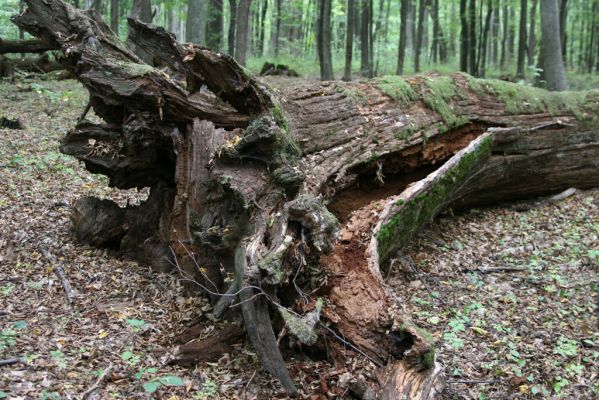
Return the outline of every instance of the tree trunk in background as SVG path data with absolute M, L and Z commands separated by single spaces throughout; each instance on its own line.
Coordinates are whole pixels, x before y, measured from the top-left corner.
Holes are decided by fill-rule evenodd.
M 353 47 L 354 31 L 355 0 L 347 0 L 346 24 L 345 43 L 345 63 L 343 79 L 345 81 L 350 81 L 352 72 Z
M 597 14 L 599 7 L 599 2 L 595 0 L 592 4 L 591 11 L 589 17 L 590 24 L 588 24 L 589 30 L 589 35 L 588 44 L 585 52 L 587 68 L 587 73 L 591 74 L 593 72 L 594 62 L 594 56 L 595 42 L 599 40 L 597 36 L 599 34 L 598 29 L 597 18 Z
M 188 9 L 187 7 L 186 34 L 186 41 L 189 42 L 201 45 L 206 46 L 206 29 L 208 6 L 208 1 L 206 0 L 201 1 L 195 0 L 187 0 Z
M 424 28 L 425 8 L 427 0 L 419 0 L 417 27 L 415 48 L 414 51 L 414 72 L 419 74 L 420 70 L 420 59 L 421 55 L 423 38 L 424 34 Z
M 502 31 L 503 35 L 501 43 L 501 54 L 500 65 L 502 69 L 506 69 L 509 57 L 508 56 L 508 37 L 509 23 L 508 4 L 507 6 L 508 0 L 503 0 L 502 23 L 503 28 Z
M 520 0 L 520 17 L 519 32 L 518 49 L 517 66 L 517 70 L 516 74 L 517 78 L 522 79 L 525 77 L 525 61 L 526 53 L 527 17 L 527 0 Z
M 133 0 L 132 4 L 132 8 L 131 17 L 139 20 L 143 22 L 152 22 L 153 15 L 152 14 L 151 0 Z
M 460 70 L 467 73 L 469 64 L 468 62 L 469 54 L 469 33 L 467 11 L 467 0 L 460 0 L 460 20 L 461 24 L 460 37 Z
M 245 66 L 246 62 L 248 46 L 248 40 L 249 24 L 251 0 L 239 0 L 237 15 L 235 42 L 235 59 L 240 65 Z
M 494 65 L 498 65 L 499 55 L 499 48 L 500 38 L 499 34 L 500 24 L 500 15 L 499 0 L 494 0 L 494 7 L 493 20 L 491 28 L 490 53 L 490 62 Z
M 282 8 L 282 0 L 276 0 L 276 5 L 277 9 L 276 16 L 276 26 L 274 32 L 274 38 L 273 43 L 274 41 L 273 49 L 274 47 L 274 53 L 275 57 L 278 57 L 279 53 L 279 44 L 280 32 L 282 16 L 281 10 Z
M 562 55 L 565 61 L 567 50 L 567 39 L 568 35 L 566 29 L 568 10 L 568 0 L 560 0 L 559 9 L 559 13 L 560 17 L 559 21 L 560 39 L 561 46 L 562 50 Z M 590 0 L 588 1 L 594 1 Z
M 468 23 L 469 31 L 469 39 L 468 43 L 469 49 L 469 73 L 474 76 L 478 76 L 477 65 L 477 49 L 476 45 L 477 41 L 476 36 L 477 31 L 476 26 L 476 0 L 470 0 L 469 9 L 469 19 Z
M 92 8 L 96 11 L 100 12 L 101 10 L 101 0 L 93 0 L 92 4 Z
M 119 28 L 119 0 L 111 0 L 110 5 L 111 5 L 110 14 L 110 26 L 114 33 L 118 36 Z
M 19 14 L 21 14 L 23 12 L 24 8 L 24 0 L 19 0 Z M 18 33 L 19 31 L 19 39 L 22 40 L 24 39 L 24 33 L 23 29 L 19 28 Z
M 360 38 L 361 74 L 365 77 L 370 77 L 372 73 L 371 58 L 371 51 L 370 47 L 371 41 L 371 8 L 370 10 L 371 0 L 360 0 L 361 6 L 360 11 Z
M 317 31 L 317 38 L 318 54 L 320 69 L 321 80 L 333 80 L 334 78 L 332 63 L 331 40 L 332 42 L 331 29 L 331 14 L 332 0 L 318 0 Z
M 262 55 L 264 51 L 265 37 L 265 29 L 266 23 L 265 23 L 267 11 L 268 9 L 268 0 L 263 0 L 262 5 L 260 19 L 260 27 L 258 48 L 259 54 L 257 55 L 261 56 Z
M 132 8 L 130 16 L 131 18 L 139 20 L 148 23 L 152 22 L 152 17 L 151 0 L 133 0 L 132 4 Z M 153 60 L 151 55 L 150 55 L 142 49 L 131 42 L 129 35 L 128 36 L 128 43 L 130 43 L 134 50 L 137 55 L 145 62 L 153 66 Z
M 403 75 L 404 71 L 405 58 L 406 48 L 408 29 L 408 20 L 409 16 L 410 4 L 411 0 L 401 0 L 400 17 L 400 31 L 399 35 L 398 56 L 398 61 L 396 71 L 396 75 Z
M 477 65 L 477 70 L 480 76 L 484 77 L 486 73 L 487 56 L 488 48 L 488 38 L 491 25 L 492 17 L 494 11 L 493 6 L 493 0 L 487 0 L 487 13 L 482 34 L 481 42 L 479 48 L 478 60 Z M 481 5 L 481 13 L 482 11 L 482 3 Z
M 541 0 L 541 20 L 542 36 L 543 58 L 543 67 L 548 90 L 557 91 L 567 90 L 568 88 L 561 48 L 560 31 L 555 27 L 559 27 L 559 13 L 558 0 Z
M 218 52 L 223 44 L 222 39 L 224 34 L 223 25 L 223 17 L 224 13 L 223 6 L 223 0 L 211 0 L 209 4 L 208 18 L 206 30 L 206 46 Z
M 439 59 L 439 46 L 440 48 L 439 41 L 440 32 L 439 15 L 439 0 L 432 0 L 431 11 L 431 17 L 433 21 L 433 34 L 431 52 L 431 59 L 434 64 L 438 63 Z
M 535 63 L 534 58 L 535 54 L 536 42 L 536 18 L 538 6 L 538 0 L 532 0 L 532 5 L 530 11 L 530 21 L 528 39 L 528 46 L 527 50 L 528 56 L 528 65 L 533 66 Z
M 158 70 L 142 64 L 93 13 L 78 11 L 58 0 L 26 0 L 32 11 L 13 18 L 13 22 L 69 55 L 60 61 L 89 89 L 90 105 L 100 120 L 79 122 L 62 141 L 61 151 L 85 162 L 87 170 L 108 176 L 110 185 L 122 189 L 150 187 L 149 199 L 137 206 L 119 207 L 116 203 L 89 197 L 76 201 L 71 214 L 75 235 L 88 243 L 113 242 L 119 251 L 160 268 L 173 265 L 205 288 L 209 281 L 217 294 L 213 316 L 242 321 L 251 345 L 264 368 L 275 376 L 289 393 L 297 393 L 279 348 L 295 342 L 314 354 L 327 354 L 342 365 L 361 355 L 371 361 L 365 383 L 371 386 L 370 398 L 425 400 L 437 399 L 443 383 L 442 368 L 435 360 L 435 338 L 411 322 L 382 276 L 387 266 L 422 227 L 445 210 L 545 194 L 571 187 L 587 188 L 599 185 L 599 120 L 599 94 L 595 91 L 560 94 L 495 80 L 481 81 L 466 75 L 394 77 L 392 81 L 336 82 L 293 87 L 274 95 L 244 71 L 232 58 L 192 45 L 181 45 L 159 28 L 130 19 L 130 39 L 170 68 Z M 175 81 L 179 75 L 188 83 L 184 88 Z M 224 274 L 235 277 L 225 288 Z M 91 34 L 105 46 L 84 38 Z M 104 218 L 110 209 L 114 218 Z
M 237 19 L 237 0 L 229 0 L 229 6 L 230 14 L 228 30 L 228 52 L 233 58 L 235 55 L 235 42 Z

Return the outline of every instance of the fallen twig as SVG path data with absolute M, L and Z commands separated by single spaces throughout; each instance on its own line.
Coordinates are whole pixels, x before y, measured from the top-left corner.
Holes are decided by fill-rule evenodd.
M 57 264 L 58 260 L 48 250 L 41 246 L 37 247 L 41 253 L 49 262 L 54 263 L 53 268 L 54 273 L 57 275 L 61 282 L 66 295 L 68 304 L 72 304 L 74 295 L 72 288 L 61 265 Z
M 113 367 L 112 363 L 105 369 L 93 385 L 82 394 L 82 399 L 84 400 L 88 398 L 96 389 L 98 389 L 99 385 L 103 383 L 109 375 L 110 372 Z
M 448 384 L 492 384 L 497 382 L 499 381 L 495 379 L 492 379 L 488 380 L 463 380 L 447 381 Z
M 8 366 L 24 362 L 23 358 L 12 358 L 8 359 L 0 360 L 0 366 Z
M 474 270 L 483 273 L 503 272 L 520 271 L 527 271 L 528 267 L 506 266 L 498 266 L 494 267 L 479 267 Z

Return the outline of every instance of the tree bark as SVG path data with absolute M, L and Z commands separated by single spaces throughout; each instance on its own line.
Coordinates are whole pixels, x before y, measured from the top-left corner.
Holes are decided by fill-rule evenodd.
M 407 38 L 407 26 L 410 2 L 412 0 L 401 0 L 400 19 L 400 31 L 399 35 L 398 56 L 398 61 L 396 71 L 396 75 L 403 75 L 404 71 L 405 58 Z
M 469 19 L 468 23 L 469 33 L 469 38 L 468 42 L 469 50 L 469 67 L 468 72 L 476 77 L 478 75 L 477 66 L 477 51 L 476 42 L 477 44 L 476 35 L 476 0 L 470 0 L 469 7 Z
M 223 0 L 210 0 L 206 34 L 206 45 L 210 48 L 216 51 L 220 51 L 222 45 L 221 41 L 224 33 L 223 30 Z
M 345 35 L 345 63 L 343 79 L 345 81 L 350 81 L 352 73 L 353 49 L 354 24 L 355 4 L 355 0 L 347 0 L 346 32 Z
M 516 74 L 517 78 L 523 79 L 525 75 L 525 59 L 526 53 L 527 17 L 527 0 L 520 0 L 520 21 L 519 30 L 518 51 L 517 66 L 517 70 Z
M 331 43 L 332 39 L 331 34 L 331 0 L 319 0 L 318 5 L 317 32 L 317 41 L 320 70 L 321 80 L 333 80 L 334 78 L 332 62 Z
M 40 40 L 32 39 L 34 40 L 8 40 L 0 39 L 0 54 L 17 53 L 42 53 L 48 51 L 57 49 L 44 42 Z
M 188 6 L 187 10 L 186 31 L 186 41 L 197 44 L 206 45 L 206 32 L 207 22 L 208 2 L 206 1 L 188 0 L 187 4 Z
M 362 77 L 371 77 L 373 72 L 371 62 L 371 25 L 372 13 L 370 0 L 360 0 L 360 8 L 359 6 L 360 14 L 360 48 L 361 70 Z
M 131 40 L 167 67 L 154 69 L 121 44 L 96 13 L 76 10 L 59 0 L 26 0 L 30 10 L 12 20 L 19 26 L 63 51 L 65 64 L 89 90 L 91 106 L 104 123 L 80 122 L 64 139 L 60 150 L 84 162 L 88 170 L 108 176 L 110 184 L 119 188 L 150 187 L 150 197 L 141 206 L 122 208 L 110 203 L 86 200 L 76 204 L 73 218 L 79 239 L 89 241 L 98 236 L 127 254 L 163 268 L 173 263 L 185 279 L 193 280 L 215 299 L 215 316 L 239 316 L 260 361 L 291 394 L 296 391 L 279 350 L 273 326 L 306 347 L 327 353 L 339 363 L 356 354 L 366 356 L 377 368 L 377 378 L 368 383 L 383 398 L 435 399 L 444 381 L 434 354 L 434 339 L 404 316 L 382 277 L 391 260 L 419 229 L 447 207 L 467 207 L 551 192 L 574 186 L 583 188 L 599 185 L 599 91 L 563 95 L 494 80 L 477 80 L 467 75 L 394 77 L 356 83 L 330 82 L 285 91 L 274 96 L 230 58 L 193 45 L 181 45 L 164 29 L 130 19 Z M 221 267 L 236 277 L 225 289 Z
M 228 32 L 228 52 L 233 58 L 235 55 L 235 42 L 237 19 L 237 0 L 229 0 L 229 10 L 230 14 Z
M 538 0 L 532 0 L 532 5 L 530 11 L 530 21 L 528 39 L 527 56 L 528 54 L 528 63 L 531 67 L 536 63 L 534 58 L 535 54 L 536 42 L 536 20 L 538 5 Z
M 245 66 L 247 56 L 248 44 L 249 23 L 251 0 L 239 0 L 237 11 L 235 45 L 235 58 L 240 65 Z
M 110 26 L 114 33 L 118 36 L 119 30 L 119 0 L 111 0 L 110 3 Z
M 568 86 L 562 54 L 561 48 L 560 31 L 555 28 L 559 26 L 559 10 L 557 0 L 541 0 L 541 19 L 543 55 L 543 66 L 545 78 L 548 90 L 557 91 L 567 90 Z
M 460 20 L 461 24 L 460 37 L 460 70 L 467 73 L 469 64 L 468 62 L 469 54 L 469 33 L 467 11 L 467 0 L 460 0 Z

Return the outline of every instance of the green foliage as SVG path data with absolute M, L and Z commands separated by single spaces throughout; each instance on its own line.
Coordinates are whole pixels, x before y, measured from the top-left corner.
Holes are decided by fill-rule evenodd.
M 148 393 L 153 393 L 162 386 L 185 386 L 184 381 L 180 377 L 172 375 L 167 376 L 159 377 L 147 382 L 142 384 L 143 389 Z
M 572 357 L 578 354 L 578 343 L 574 340 L 572 340 L 561 335 L 558 340 L 557 344 L 554 350 L 554 353 L 562 356 L 563 357 Z

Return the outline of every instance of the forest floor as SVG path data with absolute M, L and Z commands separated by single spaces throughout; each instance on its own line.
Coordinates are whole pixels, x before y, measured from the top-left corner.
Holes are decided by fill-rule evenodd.
M 147 193 L 107 189 L 105 178 L 91 175 L 73 159 L 58 153 L 59 140 L 74 123 L 88 100 L 84 89 L 74 81 L 25 81 L 17 83 L 0 83 L 0 117 L 19 118 L 24 130 L 0 129 L 0 360 L 17 359 L 18 363 L 0 367 L 0 399 L 78 399 L 105 374 L 105 378 L 87 398 L 102 399 L 158 398 L 163 399 L 284 399 L 274 379 L 262 372 L 256 357 L 246 342 L 215 362 L 188 369 L 165 365 L 173 353 L 173 339 L 186 327 L 201 319 L 207 333 L 214 328 L 209 305 L 205 299 L 184 295 L 178 275 L 156 273 L 131 261 L 117 259 L 109 252 L 74 243 L 69 231 L 69 207 L 77 198 L 88 195 L 111 198 L 123 205 L 140 201 Z M 579 192 L 561 201 L 529 201 L 502 207 L 471 210 L 456 216 L 444 215 L 434 226 L 421 233 L 416 241 L 394 262 L 388 278 L 406 312 L 437 337 L 438 359 L 445 367 L 449 383 L 444 399 L 515 399 L 538 398 L 590 399 L 599 397 L 599 336 L 594 287 L 599 277 L 599 189 Z M 357 358 L 335 367 L 321 361 L 309 361 L 296 353 L 290 364 L 291 375 L 308 399 L 348 398 L 348 376 L 372 373 L 365 360 Z M 61 265 L 76 295 L 70 306 L 57 273 Z M 58 259 L 52 263 L 39 249 L 45 249 Z M 270 84 L 287 84 L 282 80 L 272 80 Z

